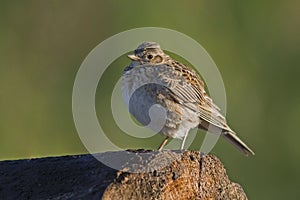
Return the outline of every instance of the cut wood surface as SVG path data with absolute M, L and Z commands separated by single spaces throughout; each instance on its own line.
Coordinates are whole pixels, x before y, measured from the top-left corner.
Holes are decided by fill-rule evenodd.
M 165 151 L 161 152 L 153 151 L 138 150 L 132 151 L 106 152 L 93 155 L 84 155 L 53 157 L 45 158 L 8 161 L 4 161 L 0 162 L 0 199 L 106 199 L 171 199 L 231 199 L 243 200 L 247 198 L 241 186 L 230 181 L 223 165 L 217 157 L 213 155 L 206 155 L 200 156 L 199 152 L 191 151 Z M 107 166 L 99 161 L 100 160 L 111 166 Z

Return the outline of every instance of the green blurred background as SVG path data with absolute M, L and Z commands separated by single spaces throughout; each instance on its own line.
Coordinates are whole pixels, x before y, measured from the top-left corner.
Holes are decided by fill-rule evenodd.
M 293 0 L 281 1 L 156 1 L 60 1 L 0 1 L 0 160 L 87 153 L 76 132 L 72 116 L 72 87 L 78 69 L 83 60 L 94 47 L 107 38 L 122 31 L 133 28 L 150 26 L 170 28 L 184 33 L 198 41 L 209 53 L 219 68 L 223 78 L 227 93 L 227 118 L 232 127 L 256 151 L 256 156 L 247 158 L 243 156 L 224 140 L 220 140 L 213 151 L 224 163 L 231 178 L 242 185 L 250 199 L 299 199 L 300 157 L 300 122 L 300 95 L 299 90 L 300 76 L 300 1 Z M 120 77 L 122 70 L 130 61 L 123 55 L 110 66 L 99 85 L 96 97 L 98 116 L 106 116 L 105 129 L 111 132 L 119 132 L 112 119 L 108 104 L 111 93 L 112 84 Z M 155 148 L 163 137 L 158 136 L 150 140 L 136 140 L 120 145 L 124 148 Z

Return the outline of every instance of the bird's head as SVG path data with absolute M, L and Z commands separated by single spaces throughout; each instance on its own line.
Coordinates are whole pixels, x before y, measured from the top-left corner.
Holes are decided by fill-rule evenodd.
M 134 54 L 128 56 L 133 62 L 137 62 L 139 64 L 159 64 L 163 63 L 166 57 L 159 44 L 154 42 L 144 42 L 135 49 Z

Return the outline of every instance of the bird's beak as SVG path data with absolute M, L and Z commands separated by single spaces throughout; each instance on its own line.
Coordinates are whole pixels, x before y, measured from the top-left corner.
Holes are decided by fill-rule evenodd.
M 139 57 L 138 57 L 134 55 L 128 55 L 128 56 L 131 60 L 135 61 L 139 60 Z

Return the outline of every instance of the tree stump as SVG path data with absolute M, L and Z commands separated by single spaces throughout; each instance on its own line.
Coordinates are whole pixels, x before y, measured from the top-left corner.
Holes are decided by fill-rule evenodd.
M 247 198 L 242 188 L 239 184 L 231 182 L 228 177 L 225 169 L 223 165 L 217 157 L 213 155 L 199 156 L 199 152 L 187 151 L 180 153 L 172 151 L 164 151 L 166 152 L 157 153 L 152 159 L 145 159 L 141 158 L 138 164 L 132 162 L 124 165 L 124 169 L 118 172 L 118 175 L 114 182 L 109 185 L 104 194 L 103 200 L 118 199 L 159 199 L 164 200 L 195 199 L 234 200 L 232 199 L 242 200 L 246 200 Z M 133 165 L 136 171 L 140 170 L 141 166 L 149 166 L 150 161 L 154 166 L 162 166 L 161 169 L 145 173 L 128 173 L 127 170 L 133 171 L 132 167 Z M 170 163 L 170 164 L 163 167 L 164 163 Z M 138 152 L 139 155 L 143 155 Z
M 0 161 L 0 199 L 105 199 L 103 200 L 114 199 L 118 200 L 125 199 L 174 199 L 178 200 L 183 199 L 234 199 L 243 200 L 247 198 L 241 186 L 230 181 L 223 165 L 217 157 L 213 155 L 206 155 L 200 156 L 199 152 L 191 151 L 165 151 L 161 152 L 153 151 L 138 150 L 136 151 L 130 151 L 108 152 L 91 155 L 80 155 L 9 161 Z M 95 157 L 105 161 L 113 160 L 118 166 L 119 171 L 105 165 L 98 161 Z

